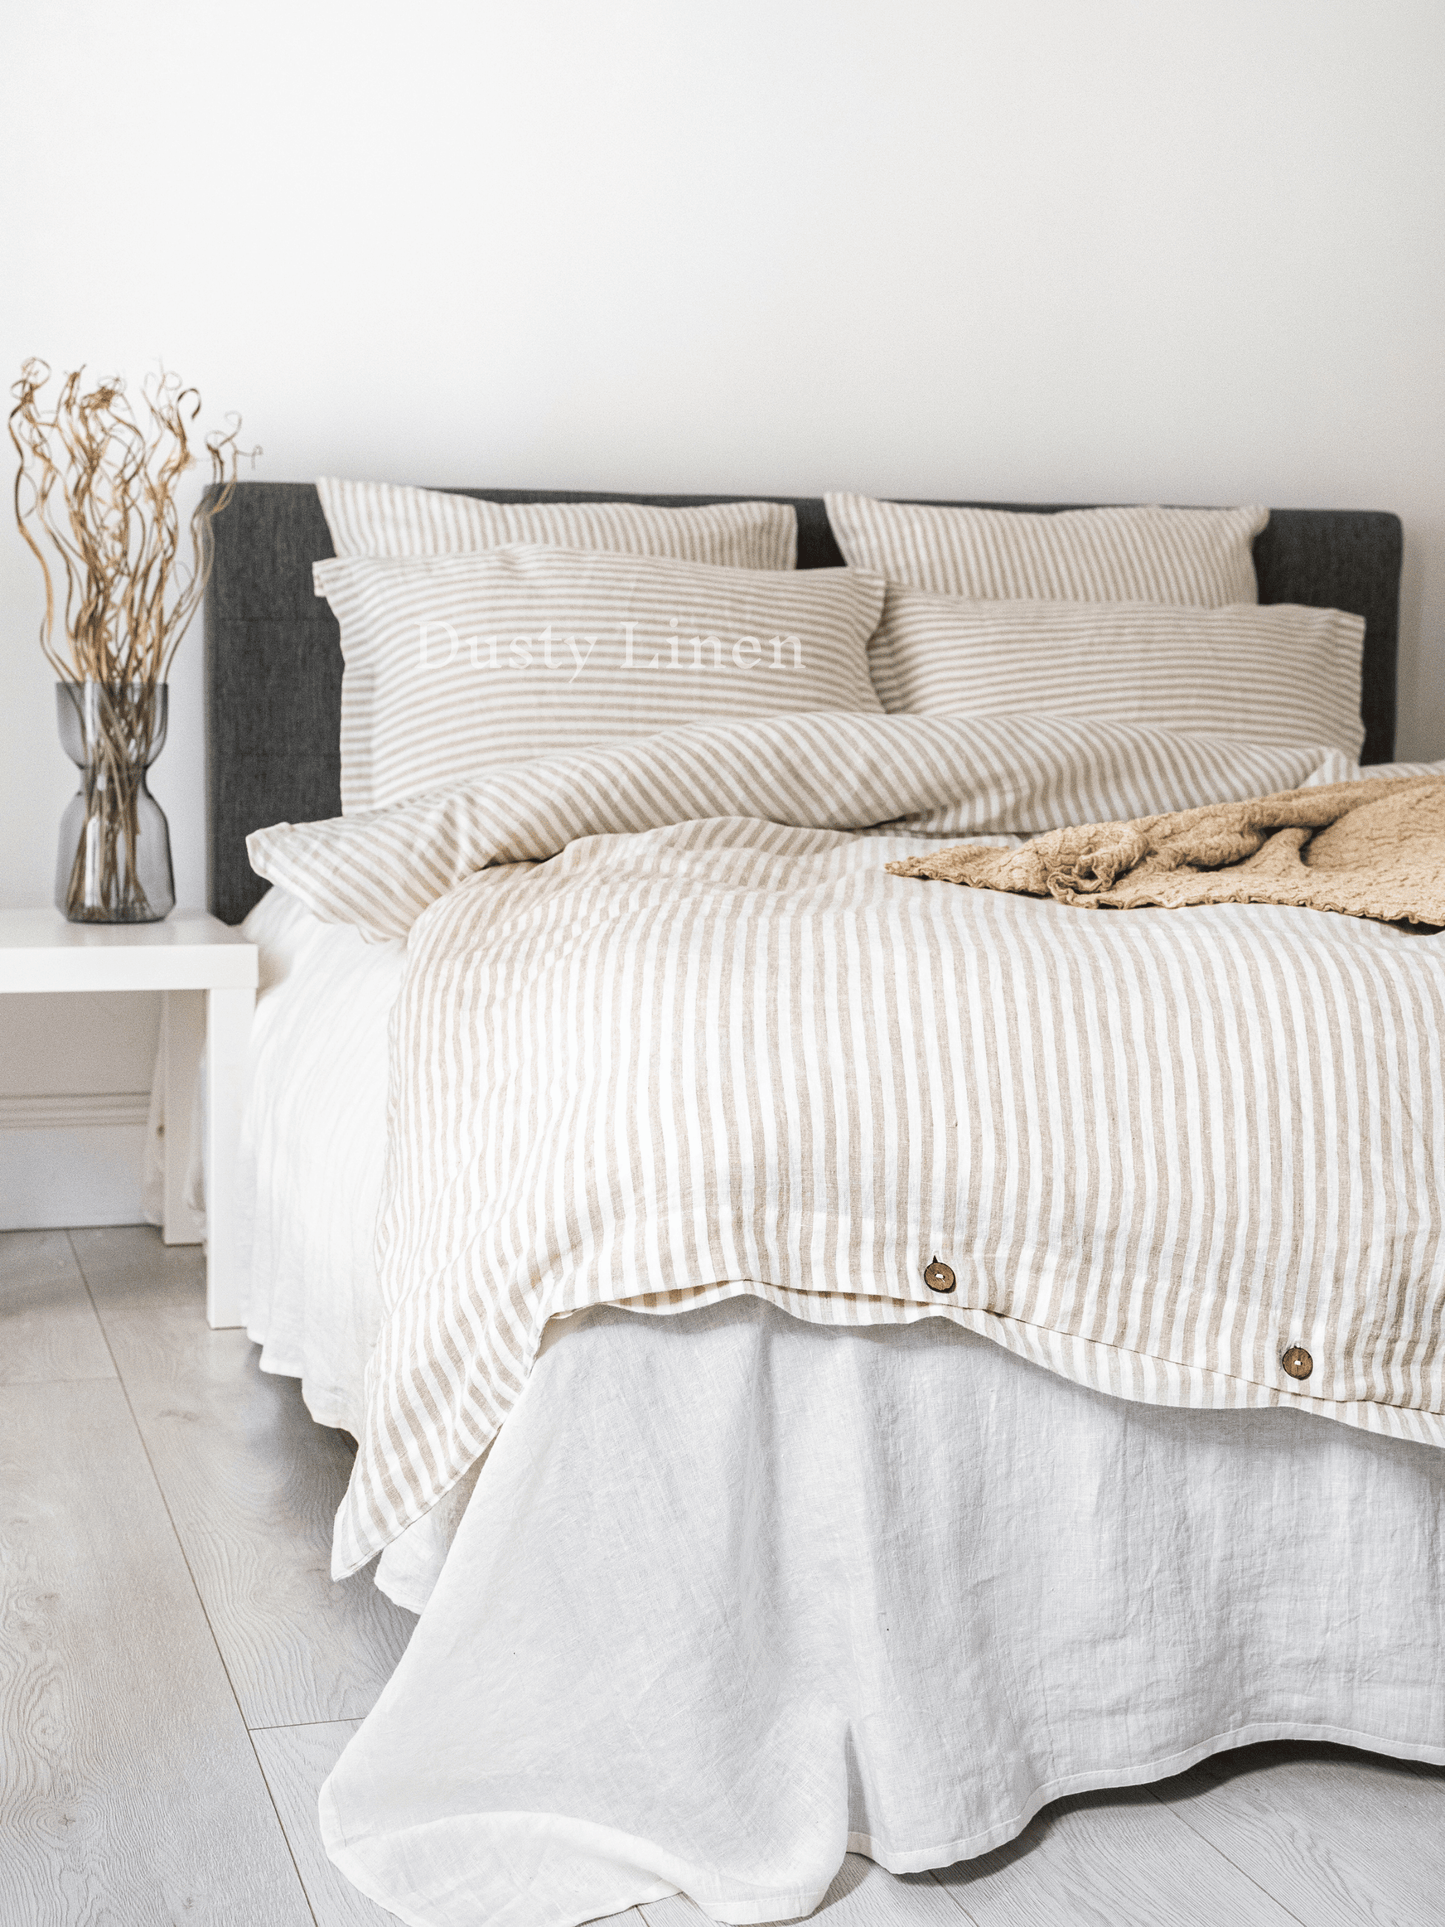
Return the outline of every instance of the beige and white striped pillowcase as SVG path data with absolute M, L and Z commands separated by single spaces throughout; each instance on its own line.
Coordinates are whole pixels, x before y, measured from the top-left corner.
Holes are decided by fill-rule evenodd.
M 720 566 L 771 571 L 796 569 L 797 515 L 791 504 L 749 501 L 671 508 L 626 502 L 498 503 L 423 488 L 322 478 L 316 484 L 337 557 L 407 557 L 480 552 L 516 542 L 669 557 Z
M 1195 509 L 1148 506 L 1071 510 L 1049 514 L 888 502 L 858 494 L 836 493 L 824 497 L 831 526 L 846 561 L 901 585 L 980 600 L 1014 599 L 1160 603 L 1213 607 L 1259 600 L 1251 543 L 1268 522 L 1268 508 Z
M 314 564 L 315 585 L 339 617 L 344 663 L 340 744 L 342 806 L 348 814 L 380 808 L 440 787 L 476 779 L 491 768 L 692 723 L 746 720 L 808 710 L 883 713 L 868 671 L 867 645 L 881 614 L 885 584 L 871 573 L 845 569 L 790 571 L 729 569 L 666 558 L 517 545 L 476 554 L 422 558 L 339 558 Z
M 875 684 L 889 712 L 974 715 L 1045 714 L 1292 747 L 1323 745 L 1356 757 L 1364 741 L 1359 699 L 1364 623 L 1357 615 L 1287 604 L 1242 604 L 1214 609 L 1056 601 L 977 601 L 889 584 L 882 622 L 869 649 Z

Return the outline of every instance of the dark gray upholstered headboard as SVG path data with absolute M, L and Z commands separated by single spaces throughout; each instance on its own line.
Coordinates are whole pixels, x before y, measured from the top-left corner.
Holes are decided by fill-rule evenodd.
M 311 563 L 334 553 L 316 491 L 311 484 L 243 482 L 215 524 L 215 559 L 206 599 L 206 669 L 209 904 L 213 914 L 232 924 L 242 918 L 266 888 L 248 866 L 243 840 L 250 831 L 280 820 L 307 821 L 339 814 L 339 712 L 342 665 L 338 626 L 326 603 L 312 594 Z M 1362 615 L 1366 621 L 1362 705 L 1366 762 L 1388 761 L 1393 753 L 1402 532 L 1398 517 L 1378 512 L 1277 510 L 1253 547 L 1261 601 L 1332 607 Z M 799 521 L 799 568 L 838 566 L 842 562 L 820 498 L 765 498 L 792 501 Z M 611 495 L 583 492 L 468 489 L 459 492 L 499 502 L 625 500 L 671 506 L 760 497 Z M 997 504 L 990 506 L 1050 513 L 1066 505 Z

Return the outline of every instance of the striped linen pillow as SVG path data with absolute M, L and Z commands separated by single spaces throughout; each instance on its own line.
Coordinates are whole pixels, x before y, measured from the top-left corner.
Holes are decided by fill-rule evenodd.
M 1268 508 L 1196 509 L 1151 506 L 1087 509 L 1045 514 L 887 502 L 856 494 L 831 494 L 824 497 L 831 526 L 846 561 L 902 585 L 981 600 L 1013 599 L 1159 603 L 1214 607 L 1259 600 L 1251 544 L 1269 520 Z
M 337 556 L 400 557 L 479 552 L 518 542 L 666 557 L 754 570 L 791 570 L 796 567 L 797 517 L 791 504 L 749 501 L 671 508 L 626 502 L 500 504 L 428 489 L 322 478 L 316 485 Z
M 1290 747 L 1325 746 L 1357 757 L 1364 735 L 1360 714 L 1360 672 L 1365 622 L 1357 615 L 1287 604 L 1235 605 L 1216 609 L 1052 601 L 977 601 L 889 584 L 882 622 L 869 648 L 874 681 L 888 711 L 927 714 L 1047 714 Z
M 539 545 L 515 545 L 477 554 L 421 558 L 340 558 L 314 564 L 314 582 L 339 619 L 344 660 L 340 749 L 343 812 L 367 811 L 482 775 L 488 768 L 684 725 L 811 711 L 883 713 L 868 671 L 867 645 L 881 614 L 885 586 L 878 576 L 855 570 L 763 571 Z

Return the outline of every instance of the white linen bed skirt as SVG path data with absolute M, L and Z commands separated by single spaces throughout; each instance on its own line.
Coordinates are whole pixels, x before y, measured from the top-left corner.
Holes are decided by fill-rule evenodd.
M 809 1327 L 753 1299 L 667 1318 L 603 1307 L 553 1327 L 536 1372 L 483 1467 L 406 1656 L 321 1793 L 327 1850 L 357 1886 L 412 1924 L 564 1927 L 680 1888 L 720 1922 L 776 1921 L 811 1911 L 851 1849 L 900 1872 L 950 1864 L 1005 1842 L 1057 1796 L 1164 1777 L 1217 1750 L 1270 1738 L 1312 1738 L 1445 1763 L 1445 1454 L 1279 1410 L 1198 1412 L 1125 1403 L 1062 1380 L 941 1319 L 893 1329 Z

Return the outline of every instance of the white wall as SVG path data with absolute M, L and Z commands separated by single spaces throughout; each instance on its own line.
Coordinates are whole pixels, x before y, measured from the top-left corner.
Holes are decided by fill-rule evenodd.
M 817 492 L 827 487 L 1007 499 L 1150 500 L 1394 508 L 1406 521 L 1400 753 L 1445 756 L 1445 11 L 1436 0 L 937 0 L 418 4 L 112 4 L 8 9 L 0 369 L 30 354 L 138 377 L 158 356 L 200 386 L 212 421 L 234 407 L 266 452 L 258 476 L 302 480 L 324 471 L 438 483 Z M 0 712 L 0 904 L 49 898 L 56 823 L 70 786 L 38 648 L 39 572 L 14 535 L 0 537 L 0 654 L 10 695 Z M 181 901 L 203 901 L 200 632 L 185 647 L 173 685 L 173 733 L 154 785 L 171 818 Z M 68 1080 L 88 1034 L 111 1088 L 140 1088 L 154 1013 L 70 1024 Z M 54 1014 L 0 1009 L 0 1098 L 40 1079 L 61 1035 Z

